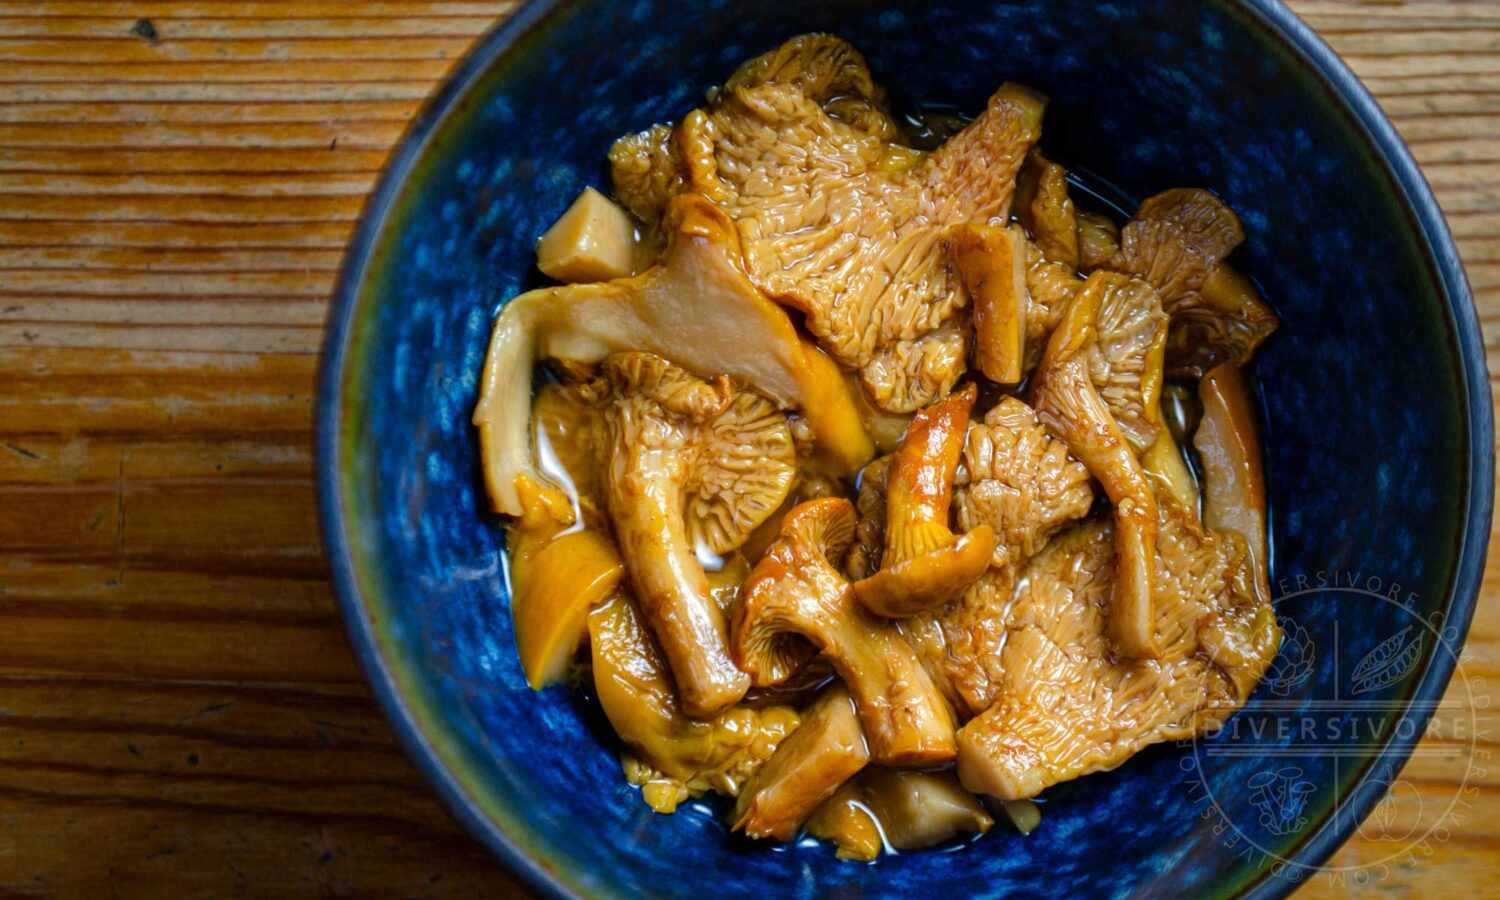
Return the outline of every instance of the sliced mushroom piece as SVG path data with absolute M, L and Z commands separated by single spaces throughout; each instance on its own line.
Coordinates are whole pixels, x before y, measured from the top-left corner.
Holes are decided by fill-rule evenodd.
M 910 850 L 932 847 L 965 833 L 984 834 L 995 822 L 976 797 L 963 788 L 952 772 L 922 772 L 870 767 L 821 806 L 809 823 L 809 834 L 836 843 L 838 858 L 867 861 L 875 859 L 883 849 Z
M 535 690 L 566 680 L 570 666 L 587 630 L 587 615 L 591 609 L 612 597 L 624 577 L 624 568 L 612 541 L 600 530 L 598 521 L 580 522 L 565 496 L 525 479 L 520 484 L 525 512 L 507 528 L 512 615 L 518 652 L 529 687 Z
M 1066 182 L 1067 169 L 1046 159 L 1038 149 L 1033 148 L 1018 177 L 1014 207 L 1016 215 L 1048 260 L 1076 269 L 1080 265 L 1079 227 Z
M 1126 657 L 1155 657 L 1152 580 L 1158 512 L 1156 498 L 1129 442 L 1096 388 L 1090 370 L 1098 337 L 1097 321 L 1100 306 L 1118 276 L 1096 271 L 1069 303 L 1061 323 L 1051 336 L 1034 379 L 1032 403 L 1042 423 L 1066 445 L 1069 450 L 1102 485 L 1114 506 L 1116 559 L 1116 571 L 1111 591 L 1109 634 L 1118 652 Z
M 590 187 L 584 190 L 574 202 L 542 236 L 537 243 L 537 266 L 548 276 L 563 282 L 593 282 L 626 277 L 632 274 L 636 253 L 635 227 L 626 213 L 598 191 Z
M 707 718 L 690 718 L 679 704 L 666 663 L 642 613 L 627 592 L 622 591 L 590 613 L 588 621 L 592 675 L 596 694 L 610 725 L 645 768 L 636 783 L 656 783 L 648 789 L 648 800 L 657 811 L 670 812 L 679 800 L 712 789 L 732 797 L 773 754 L 779 744 L 798 727 L 799 717 L 791 707 L 776 704 L 753 709 L 736 706 Z
M 893 625 L 869 613 L 854 597 L 853 589 L 838 569 L 854 535 L 855 517 L 851 503 L 839 497 L 806 502 L 787 515 L 780 534 L 744 584 L 735 611 L 732 634 L 735 659 L 758 687 L 782 681 L 815 653 L 827 658 L 854 698 L 873 761 L 895 765 L 933 765 L 953 758 L 953 723 L 951 714 L 925 670 Z
M 1257 588 L 1263 598 L 1269 598 L 1266 503 L 1264 478 L 1253 399 L 1248 382 L 1240 368 L 1232 363 L 1224 363 L 1210 371 L 1198 385 L 1204 411 L 1193 441 L 1204 472 L 1204 523 L 1214 531 L 1238 533 L 1245 541 L 1249 550 Z
M 706 715 L 736 702 L 749 687 L 749 678 L 735 666 L 728 653 L 726 624 L 698 558 L 699 548 L 720 554 L 733 550 L 783 501 L 795 475 L 795 453 L 786 419 L 770 401 L 748 391 L 733 391 L 724 379 L 708 383 L 651 354 L 631 353 L 607 358 L 602 375 L 613 393 L 607 409 L 609 455 L 604 477 L 606 505 L 637 596 L 673 671 L 684 710 L 690 715 Z
M 494 328 L 473 420 L 479 428 L 486 483 L 496 510 L 514 516 L 522 511 L 515 484 L 521 474 L 540 482 L 529 436 L 533 363 L 538 357 L 596 364 L 615 352 L 652 352 L 702 377 L 733 376 L 786 409 L 801 408 L 820 447 L 852 473 L 873 455 L 873 446 L 864 438 L 857 409 L 841 378 L 829 378 L 833 363 L 815 358 L 783 310 L 760 293 L 745 276 L 738 233 L 720 209 L 700 195 L 681 195 L 669 203 L 665 220 L 670 242 L 660 263 L 636 277 L 606 282 L 546 288 L 522 295 L 504 305 Z
M 995 532 L 989 524 L 981 523 L 962 535 L 955 535 L 948 525 L 953 485 L 967 432 L 969 412 L 978 394 L 973 384 L 918 413 L 893 458 L 886 493 L 887 511 L 883 551 L 878 572 L 855 583 L 854 594 L 865 607 L 881 616 L 905 618 L 950 602 L 987 569 L 995 547 Z
M 1236 214 L 1214 194 L 1202 189 L 1175 189 L 1147 198 L 1121 232 L 1120 249 L 1105 267 L 1140 277 L 1159 289 L 1163 306 L 1173 319 L 1168 358 L 1173 374 L 1198 376 L 1221 361 L 1247 362 L 1255 347 L 1277 327 L 1277 318 L 1246 279 L 1224 263 L 1224 258 L 1245 239 L 1244 231 Z
M 1027 287 L 1026 240 L 1018 229 L 971 223 L 957 227 L 951 238 L 951 252 L 971 298 L 975 335 L 974 364 L 987 378 L 1000 384 L 1020 383 L 1024 374 L 1029 298 Z
M 804 715 L 796 731 L 780 745 L 765 765 L 743 786 L 731 816 L 732 830 L 742 830 L 752 838 L 772 837 L 790 842 L 815 809 L 868 763 L 869 755 L 853 702 L 843 685 L 831 686 Z

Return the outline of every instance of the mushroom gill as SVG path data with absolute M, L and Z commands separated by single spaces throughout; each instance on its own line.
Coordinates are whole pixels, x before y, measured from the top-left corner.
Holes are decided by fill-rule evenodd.
M 749 678 L 735 666 L 728 653 L 726 625 L 698 558 L 700 547 L 719 554 L 733 550 L 783 501 L 795 474 L 795 454 L 786 418 L 771 402 L 749 391 L 734 391 L 724 378 L 708 383 L 650 353 L 629 353 L 608 357 L 603 366 L 603 381 L 610 393 L 606 406 L 609 436 L 604 480 L 605 503 L 637 596 L 671 666 L 685 712 L 705 716 L 738 700 L 749 687 Z

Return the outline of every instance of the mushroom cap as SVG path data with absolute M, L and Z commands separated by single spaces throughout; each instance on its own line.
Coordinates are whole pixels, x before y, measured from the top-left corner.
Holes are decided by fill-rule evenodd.
M 1089 366 L 1090 377 L 1121 430 L 1139 456 L 1154 443 L 1163 426 L 1159 404 L 1168 318 L 1162 307 L 1158 291 L 1145 281 L 1110 272 L 1100 272 L 1090 276 L 1103 290 L 1094 324 L 1096 339 L 1090 351 Z
M 884 567 L 871 576 L 854 584 L 855 596 L 871 611 L 887 617 L 906 617 L 940 606 L 954 599 L 988 569 L 996 544 L 995 532 L 989 524 L 982 524 L 954 540 L 950 532 L 947 536 L 952 543 Z
M 986 523 L 997 531 L 997 547 L 991 563 L 997 567 L 1017 567 L 1040 550 L 1050 537 L 1065 525 L 1088 514 L 1095 496 L 1090 475 L 1083 465 L 1069 454 L 1065 445 L 1043 428 L 1034 410 L 1017 398 L 1008 397 L 986 414 L 983 422 L 970 425 L 955 484 L 956 520 L 961 528 L 972 529 Z
M 742 587 L 734 612 L 732 627 L 732 651 L 737 664 L 750 675 L 754 686 L 764 687 L 783 681 L 815 655 L 845 610 L 850 587 L 838 569 L 853 539 L 856 519 L 852 504 L 844 498 L 826 498 L 802 503 L 785 516 L 779 537 L 768 549 Z
M 1183 188 L 1165 191 L 1146 199 L 1121 232 L 1119 253 L 1107 263 L 1107 268 L 1137 276 L 1157 287 L 1168 310 L 1174 312 L 1178 300 L 1199 290 L 1212 271 L 1246 236 L 1235 212 L 1208 190 Z
M 911 412 L 947 392 L 965 369 L 967 342 L 964 330 L 966 297 L 944 247 L 950 225 L 1006 218 L 1017 170 L 1040 134 L 1044 98 L 1016 85 L 1002 85 L 975 120 L 930 153 L 895 143 L 896 132 L 862 58 L 843 42 L 822 34 L 795 39 L 747 63 L 701 108 L 682 118 L 675 139 L 688 189 L 718 202 L 740 229 L 747 275 L 768 297 L 804 313 L 806 328 L 842 366 L 858 372 L 877 405 L 890 412 Z

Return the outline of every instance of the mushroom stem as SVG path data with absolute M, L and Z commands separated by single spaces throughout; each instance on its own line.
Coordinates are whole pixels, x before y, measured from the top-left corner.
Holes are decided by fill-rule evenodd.
M 824 652 L 851 692 L 870 744 L 872 759 L 884 765 L 908 766 L 934 764 L 951 760 L 956 753 L 953 720 L 933 682 L 906 642 L 894 628 L 864 611 L 857 603 L 850 603 L 851 614 L 844 628 Z
M 683 491 L 671 476 L 672 464 L 658 458 L 660 451 L 618 443 L 612 452 L 607 503 L 618 540 L 642 611 L 650 624 L 674 674 L 683 711 L 690 716 L 703 717 L 737 702 L 749 688 L 750 678 L 735 666 L 729 655 L 726 622 L 712 595 L 710 584 L 690 545 L 683 516 Z
M 1257 589 L 1262 599 L 1270 598 L 1267 563 L 1265 484 L 1252 395 L 1244 374 L 1238 366 L 1230 362 L 1221 364 L 1208 372 L 1198 386 L 1204 412 L 1193 441 L 1204 469 L 1204 521 L 1212 530 L 1238 532 L 1248 544 Z
M 842 560 L 852 539 L 856 519 L 851 503 L 839 497 L 804 502 L 785 517 L 780 535 L 745 581 L 736 609 L 733 635 L 735 658 L 761 687 L 788 677 L 808 644 L 829 661 L 854 698 L 873 762 L 892 765 L 926 765 L 950 760 L 955 753 L 952 716 L 930 677 L 893 624 L 870 613 L 855 598 L 852 588 L 831 560 Z
M 1036 377 L 1032 402 L 1043 424 L 1066 444 L 1073 455 L 1102 484 L 1114 507 L 1116 560 L 1108 628 L 1109 637 L 1119 653 L 1132 658 L 1155 658 L 1153 580 L 1158 512 L 1156 498 L 1132 448 L 1093 384 L 1089 370 L 1089 349 L 1097 337 L 1095 321 L 1109 275 L 1093 275 L 1070 301 L 1060 324 L 1050 338 Z
M 992 526 L 983 523 L 962 536 L 956 536 L 948 526 L 953 486 L 967 431 L 969 413 L 978 393 L 972 383 L 960 391 L 918 413 L 893 458 L 887 488 L 887 521 L 880 571 L 854 584 L 854 592 L 863 605 L 880 616 L 899 617 L 915 615 L 952 600 L 987 569 L 995 548 L 996 537 Z

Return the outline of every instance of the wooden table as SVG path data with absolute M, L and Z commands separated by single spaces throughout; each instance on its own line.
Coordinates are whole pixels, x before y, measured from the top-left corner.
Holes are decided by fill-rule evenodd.
M 483 30 L 515 6 L 507 2 L 0 2 L 0 896 L 471 896 L 516 893 L 517 883 L 449 819 L 394 743 L 351 658 L 326 580 L 315 520 L 310 432 L 316 365 L 327 300 L 363 198 L 416 108 Z M 1295 7 L 1327 36 L 1375 91 L 1426 169 L 1459 240 L 1492 348 L 1500 334 L 1500 4 L 1296 2 Z M 1423 896 L 1467 896 L 1500 883 L 1500 769 L 1492 765 L 1462 823 L 1420 864 L 1395 869 L 1374 888 Z M 1500 676 L 1500 570 L 1488 577 L 1464 662 L 1471 675 Z M 1404 776 L 1425 792 L 1452 792 L 1463 763 L 1419 761 Z M 1379 854 L 1382 847 L 1357 838 L 1338 857 L 1350 865 Z M 1339 894 L 1343 886 L 1320 879 L 1306 893 Z

